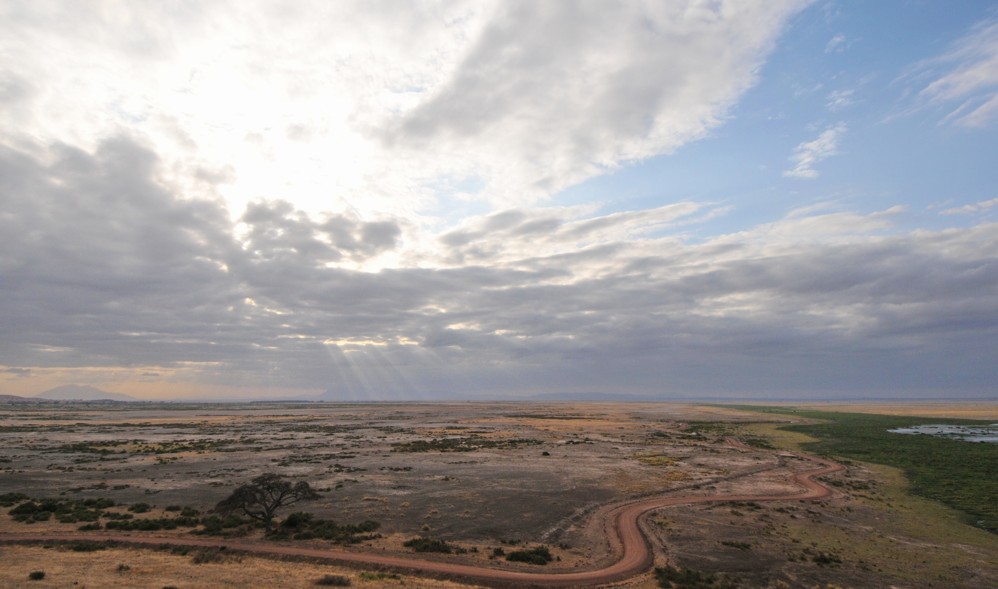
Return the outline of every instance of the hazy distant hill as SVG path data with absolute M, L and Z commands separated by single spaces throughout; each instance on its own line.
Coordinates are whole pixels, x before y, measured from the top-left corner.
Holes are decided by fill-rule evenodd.
M 0 394 L 0 403 L 32 403 L 45 402 L 49 400 L 44 399 L 32 398 L 6 394 Z
M 39 398 L 53 400 L 78 400 L 89 401 L 104 400 L 127 401 L 137 401 L 138 399 L 124 394 L 107 392 L 94 387 L 79 385 L 64 385 L 47 390 L 36 396 Z
M 560 393 L 544 393 L 535 395 L 529 398 L 530 400 L 541 401 L 588 401 L 621 402 L 647 402 L 659 400 L 652 396 L 635 394 L 620 394 L 596 392 L 564 392 Z

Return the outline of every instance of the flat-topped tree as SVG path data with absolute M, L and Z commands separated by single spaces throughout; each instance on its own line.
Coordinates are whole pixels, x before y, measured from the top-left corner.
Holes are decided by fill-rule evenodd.
M 273 520 L 278 509 L 301 501 L 318 499 L 320 495 L 313 490 L 307 482 L 293 483 L 284 476 L 276 473 L 265 473 L 253 479 L 247 484 L 240 486 L 227 498 L 217 504 L 214 511 L 224 514 L 239 511 L 249 517 L 264 522 L 266 535 L 271 533 Z

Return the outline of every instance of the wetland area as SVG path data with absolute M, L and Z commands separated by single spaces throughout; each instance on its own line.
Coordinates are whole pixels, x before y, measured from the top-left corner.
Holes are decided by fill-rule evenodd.
M 193 404 L 119 403 L 19 403 L 0 406 L 0 585 L 19 587 L 69 586 L 149 587 L 272 586 L 308 587 L 327 582 L 359 587 L 526 586 L 531 583 L 344 560 L 371 554 L 494 571 L 565 573 L 611 567 L 622 555 L 610 525 L 627 505 L 648 504 L 635 520 L 651 548 L 649 567 L 613 583 L 625 587 L 978 587 L 998 585 L 998 543 L 988 507 L 994 484 L 971 472 L 960 486 L 974 492 L 972 500 L 915 478 L 917 489 L 881 455 L 856 457 L 853 448 L 834 446 L 835 424 L 861 432 L 864 426 L 897 438 L 905 455 L 924 437 L 890 433 L 870 416 L 842 422 L 857 408 L 752 408 L 659 403 Z M 274 535 L 267 536 L 256 521 L 213 513 L 213 508 L 241 485 L 266 472 L 309 483 L 321 498 L 279 510 Z M 923 418 L 877 415 L 895 426 L 949 423 L 965 426 L 996 417 L 993 404 L 954 408 L 961 420 L 946 420 L 942 410 Z M 989 469 L 998 446 L 942 439 L 938 443 L 973 446 Z M 815 476 L 814 497 L 801 495 L 815 466 L 831 466 Z M 154 550 L 136 545 L 153 541 L 172 545 Z M 54 541 L 16 542 L 11 539 L 47 536 Z M 656 508 L 650 503 L 672 497 L 676 505 Z M 315 557 L 323 550 L 338 550 L 338 558 Z M 263 556 L 248 548 L 280 547 Z

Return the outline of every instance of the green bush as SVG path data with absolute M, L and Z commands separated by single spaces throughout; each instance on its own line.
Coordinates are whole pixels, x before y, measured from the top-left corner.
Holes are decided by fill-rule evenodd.
M 148 519 L 140 519 L 109 521 L 105 524 L 106 529 L 110 530 L 137 531 L 148 531 L 171 530 L 176 529 L 181 525 L 180 521 L 184 518 L 150 518 Z M 194 521 L 188 522 L 184 519 L 185 527 L 193 527 L 198 522 Z
M 522 562 L 537 565 L 546 565 L 554 559 L 547 547 L 542 545 L 533 548 L 514 551 L 509 553 L 506 557 L 506 561 L 517 562 Z
M 444 553 L 449 554 L 455 552 L 455 547 L 442 540 L 431 538 L 417 537 L 403 542 L 404 547 L 411 548 L 416 552 L 423 552 Z
M 202 518 L 199 523 L 203 528 L 194 532 L 200 535 L 222 535 L 232 530 L 243 526 L 252 523 L 252 520 L 245 519 L 235 514 L 231 514 L 223 518 L 215 515 Z
M 29 499 L 30 497 L 22 493 L 7 493 L 0 495 L 0 506 L 10 507 L 16 504 Z
M 733 589 L 738 586 L 734 581 L 711 573 L 705 573 L 689 569 L 680 569 L 669 566 L 655 568 L 655 577 L 660 587 L 664 589 Z
M 359 524 L 338 524 L 331 520 L 316 519 L 312 514 L 305 512 L 296 512 L 289 515 L 280 525 L 272 536 L 276 539 L 292 539 L 301 540 L 320 539 L 339 544 L 353 544 L 375 537 L 370 534 L 380 527 L 380 523 L 370 520 L 365 521 Z
M 30 573 L 29 572 L 28 578 L 31 580 L 41 580 L 45 578 L 45 572 L 41 571 L 34 571 Z

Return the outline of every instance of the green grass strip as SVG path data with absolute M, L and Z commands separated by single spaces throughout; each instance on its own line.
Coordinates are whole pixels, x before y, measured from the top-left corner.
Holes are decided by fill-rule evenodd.
M 827 457 L 838 457 L 890 466 L 902 469 L 910 483 L 909 492 L 940 502 L 960 512 L 967 523 L 998 534 L 998 445 L 991 443 L 969 442 L 928 435 L 896 434 L 887 430 L 918 425 L 938 424 L 983 426 L 994 422 L 988 421 L 803 410 L 790 407 L 737 406 L 725 405 L 731 408 L 766 413 L 797 416 L 822 421 L 816 424 L 779 426 L 784 430 L 802 433 L 818 440 L 804 445 L 804 450 Z

